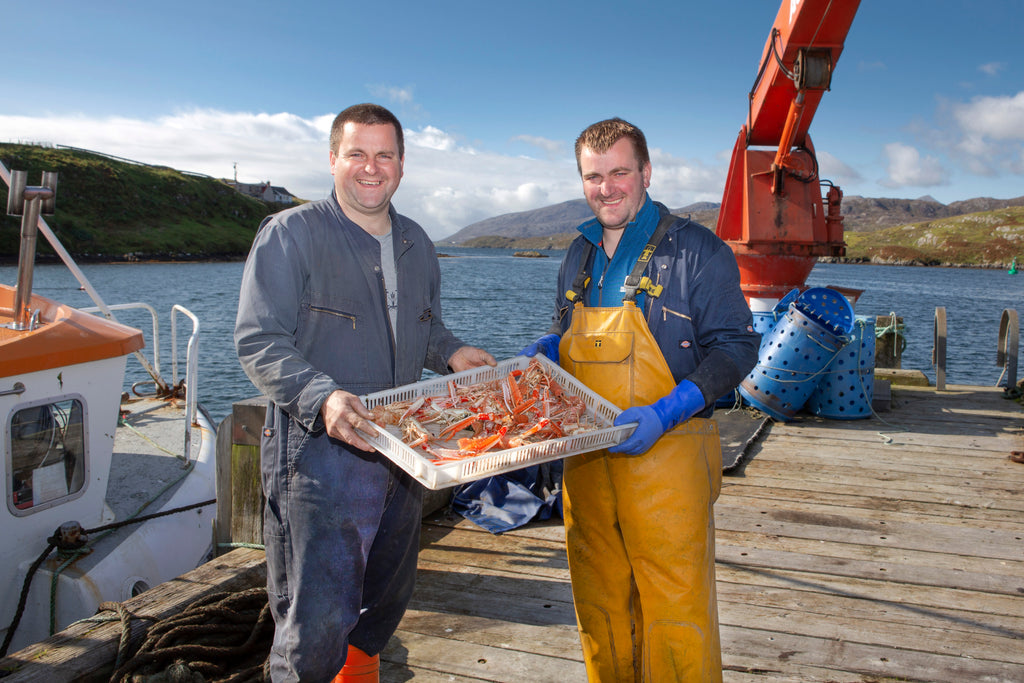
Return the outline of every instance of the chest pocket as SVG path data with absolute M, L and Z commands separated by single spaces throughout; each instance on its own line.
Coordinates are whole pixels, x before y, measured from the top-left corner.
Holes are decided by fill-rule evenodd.
M 563 358 L 562 365 L 582 382 L 607 400 L 620 407 L 629 406 L 632 393 L 634 366 L 632 360 L 635 344 L 635 334 L 628 331 L 573 334 L 567 337 L 566 349 L 559 350 Z

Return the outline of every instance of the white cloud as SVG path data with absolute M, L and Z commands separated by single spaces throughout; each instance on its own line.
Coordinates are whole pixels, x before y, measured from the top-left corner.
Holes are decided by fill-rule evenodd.
M 474 222 L 498 215 L 538 208 L 582 196 L 574 166 L 567 162 L 554 162 L 482 152 L 456 146 L 444 149 L 423 147 L 407 148 L 404 179 L 394 199 L 397 209 L 420 222 L 434 238 L 445 237 Z M 442 226 L 432 231 L 429 226 Z
M 726 167 L 708 166 L 700 162 L 672 156 L 658 148 L 651 148 L 652 176 L 650 191 L 651 197 L 674 209 L 699 201 L 707 201 L 720 202 L 725 181 Z
M 884 71 L 888 70 L 887 64 L 882 61 L 874 61 L 870 62 L 861 60 L 857 66 L 858 70 L 862 72 L 869 72 Z
M 819 167 L 819 177 L 822 179 L 827 179 L 840 186 L 855 185 L 864 181 L 863 176 L 854 168 L 843 162 L 828 152 L 821 150 L 816 150 Z
M 992 62 L 978 66 L 979 70 L 990 76 L 995 76 L 1005 68 L 1006 64 L 1001 62 Z
M 926 187 L 947 184 L 949 175 L 937 158 L 929 156 L 922 157 L 920 153 L 916 148 L 900 143 L 890 143 L 885 146 L 885 155 L 888 160 L 887 169 L 887 177 L 879 183 L 885 187 L 895 188 L 907 186 Z
M 244 182 L 270 181 L 305 199 L 319 199 L 329 195 L 332 185 L 328 161 L 328 139 L 333 113 L 306 119 L 290 113 L 275 114 L 194 110 L 148 120 L 111 117 L 56 116 L 38 117 L 0 116 L 0 127 L 5 141 L 50 143 L 82 148 L 137 161 L 220 178 L 233 178 L 236 162 L 238 179 Z M 455 137 L 436 127 L 427 126 L 419 130 L 406 130 L 406 156 L 405 175 L 394 201 L 399 210 L 421 223 L 435 240 L 451 234 L 469 224 L 499 214 L 532 209 L 576 197 L 579 193 L 573 164 L 482 153 L 458 144 Z
M 953 109 L 954 118 L 967 136 L 991 139 L 995 141 L 1024 141 L 1024 90 L 1011 97 L 980 97 L 973 99 L 970 103 L 955 105 Z
M 551 140 L 543 137 L 523 134 L 512 137 L 511 142 L 522 142 L 533 147 L 540 149 L 544 154 L 546 158 L 553 159 L 566 155 L 569 145 L 562 141 Z
M 378 84 L 367 86 L 368 90 L 374 97 L 386 99 L 389 102 L 403 105 L 412 103 L 414 95 L 412 87 L 400 87 Z
M 238 177 L 241 182 L 270 181 L 305 199 L 320 199 L 329 195 L 332 185 L 328 161 L 328 136 L 334 113 L 307 118 L 284 112 L 271 114 L 198 109 L 150 119 L 53 115 L 32 118 L 0 115 L 0 128 L 5 142 L 43 142 L 78 147 L 142 162 L 220 178 Z M 528 210 L 583 197 L 572 154 L 536 159 L 464 147 L 455 136 L 436 126 L 425 126 L 417 130 L 407 129 L 405 174 L 394 201 L 398 210 L 421 223 L 433 239 L 441 239 L 476 221 L 506 213 Z M 725 167 L 708 166 L 652 150 L 655 172 L 650 194 L 674 209 L 696 201 L 720 201 Z M 521 136 L 521 140 L 546 149 L 569 148 L 569 144 L 534 136 Z
M 1021 175 L 1024 171 L 1024 90 L 1012 96 L 974 98 L 970 102 L 951 105 L 951 110 L 954 122 L 957 128 L 951 148 L 952 153 L 958 156 L 972 173 L 984 176 L 992 176 L 1004 171 Z
M 457 146 L 455 138 L 441 130 L 432 126 L 427 126 L 419 131 L 405 130 L 404 134 L 407 146 L 413 146 L 442 151 L 450 151 L 455 150 Z

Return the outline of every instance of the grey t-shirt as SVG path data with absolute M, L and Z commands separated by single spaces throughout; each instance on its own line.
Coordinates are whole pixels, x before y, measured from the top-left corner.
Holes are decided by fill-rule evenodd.
M 381 246 L 381 254 L 382 274 L 384 281 L 386 303 L 391 323 L 392 335 L 397 328 L 398 299 L 397 282 L 397 277 L 392 238 L 392 233 L 390 229 L 386 235 L 375 235 Z

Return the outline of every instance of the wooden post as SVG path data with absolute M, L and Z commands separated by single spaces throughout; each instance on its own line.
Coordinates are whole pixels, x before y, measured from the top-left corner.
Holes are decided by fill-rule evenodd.
M 887 316 L 876 316 L 876 335 L 875 368 L 888 368 L 897 369 L 901 368 L 902 354 L 906 344 L 904 333 L 904 326 L 902 317 Z
M 263 509 L 265 501 L 261 486 L 260 455 L 261 437 L 266 411 L 266 399 L 261 396 L 233 403 L 231 415 L 224 419 L 218 428 L 216 445 L 218 510 L 215 525 L 215 556 L 231 551 L 233 544 L 263 544 Z M 424 517 L 446 509 L 450 503 L 453 487 L 439 490 L 424 489 L 423 510 Z
M 216 525 L 217 555 L 230 550 L 232 544 L 263 544 L 263 513 L 264 499 L 261 486 L 260 463 L 260 438 L 266 412 L 266 398 L 256 397 L 233 403 L 232 414 L 223 421 L 218 429 L 216 456 L 217 460 L 217 487 L 218 513 Z

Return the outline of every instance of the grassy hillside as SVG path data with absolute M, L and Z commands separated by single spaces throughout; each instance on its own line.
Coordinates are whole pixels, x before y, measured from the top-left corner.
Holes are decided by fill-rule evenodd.
M 874 263 L 893 263 L 923 265 L 953 265 L 983 267 L 1008 267 L 1014 258 L 1024 263 L 1024 207 L 1010 207 L 1002 209 L 975 213 L 892 227 L 870 232 L 846 232 L 847 259 L 870 261 Z
M 224 259 L 244 257 L 262 218 L 280 208 L 243 195 L 215 179 L 184 174 L 169 168 L 135 164 L 82 151 L 0 143 L 0 158 L 9 170 L 28 170 L 27 185 L 39 185 L 43 170 L 58 172 L 55 216 L 44 217 L 67 250 L 81 260 Z M 0 225 L 0 260 L 18 259 L 20 218 L 7 216 Z M 41 236 L 36 250 L 42 260 L 53 251 Z M 0 199 L 6 216 L 7 186 L 0 181 Z

